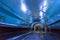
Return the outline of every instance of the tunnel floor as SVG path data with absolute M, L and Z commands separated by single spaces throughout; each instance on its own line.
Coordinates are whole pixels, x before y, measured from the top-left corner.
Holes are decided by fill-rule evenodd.
M 32 33 L 32 34 L 27 36 L 27 37 L 24 38 L 24 40 L 60 40 L 59 38 L 54 35 L 47 33 Z
M 6 40 L 60 40 L 60 38 L 55 35 L 52 34 L 54 33 L 48 33 L 50 32 L 46 33 L 42 32 L 44 33 L 34 32 L 30 32 L 26 33 L 19 35 L 12 37 L 5 39 Z

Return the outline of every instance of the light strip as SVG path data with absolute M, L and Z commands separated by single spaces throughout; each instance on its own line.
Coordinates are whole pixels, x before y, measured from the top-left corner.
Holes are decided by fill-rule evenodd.
M 18 25 L 6 23 L 2 22 L 0 22 L 0 24 L 10 25 L 12 26 L 16 26 Z
M 42 4 L 40 6 L 40 13 L 39 13 L 41 20 L 43 17 L 43 12 L 46 12 L 47 6 L 47 0 L 44 0 Z
M 24 12 L 28 11 L 27 10 L 27 8 L 24 2 L 24 0 L 21 0 L 21 10 Z
M 47 0 L 44 0 L 43 7 L 43 11 L 46 12 L 47 6 Z

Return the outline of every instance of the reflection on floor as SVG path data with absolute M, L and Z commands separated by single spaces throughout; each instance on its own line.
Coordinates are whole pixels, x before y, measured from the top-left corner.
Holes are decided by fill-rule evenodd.
M 52 34 L 48 33 L 43 33 L 45 32 L 41 33 L 35 33 L 37 32 L 33 33 L 30 35 L 27 36 L 27 38 L 26 36 L 24 40 L 58 40 L 60 39 Z
M 58 34 L 54 34 L 56 33 L 53 29 L 53 34 L 51 30 L 51 32 L 48 31 L 48 32 L 39 31 L 41 32 L 37 31 L 30 31 L 30 29 L 26 28 L 28 29 L 21 29 L 23 28 L 18 29 L 14 28 L 0 28 L 0 40 L 60 40 L 60 34 L 59 36 L 60 30 L 59 32 L 57 31 Z M 55 28 L 55 30 L 56 30 L 56 29 Z
M 45 32 L 40 33 L 36 32 L 27 32 L 29 33 L 20 34 L 22 35 L 17 35 L 17 36 L 6 39 L 7 40 L 60 40 L 60 38 L 55 36 L 56 35 L 52 35 L 54 34 L 49 32 L 47 33 L 43 33 Z

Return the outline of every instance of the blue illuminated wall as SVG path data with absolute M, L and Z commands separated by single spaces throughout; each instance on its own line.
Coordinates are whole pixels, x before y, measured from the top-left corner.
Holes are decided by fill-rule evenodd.
M 47 25 L 51 24 L 53 24 L 54 25 L 51 25 L 51 28 L 60 28 L 60 23 L 56 22 L 58 23 L 54 24 L 53 23 L 54 23 L 59 20 L 60 20 L 60 0 L 49 0 L 49 2 L 48 0 L 49 4 L 46 14 L 46 19 Z
M 30 16 L 28 16 L 28 15 L 23 13 L 20 8 L 21 7 L 20 2 L 20 0 L 0 0 L 0 17 L 3 17 L 2 21 L 3 20 L 2 22 L 0 19 L 0 22 L 11 24 L 14 24 L 20 26 L 20 24 L 24 23 L 25 24 L 31 23 L 30 22 Z
M 8 23 L 11 24 L 19 24 L 20 20 L 17 19 L 7 15 L 2 12 L 0 12 L 0 16 L 4 18 L 2 19 L 3 21 L 2 22 Z M 0 22 L 1 22 L 1 21 L 0 21 Z
M 35 17 L 33 17 L 35 13 L 38 14 L 40 12 L 41 12 L 39 8 L 40 6 L 41 4 L 40 3 L 44 2 L 42 0 L 40 1 L 41 0 L 36 1 L 38 0 L 33 1 L 35 0 L 31 1 L 33 0 L 27 1 L 27 0 L 23 2 L 25 2 L 27 7 L 27 8 L 30 10 L 26 11 L 26 13 L 21 10 L 21 0 L 0 0 L 0 19 L 2 17 L 3 20 L 0 20 L 0 22 L 8 23 L 11 24 L 22 25 L 26 25 L 24 24 L 29 25 L 33 22 L 34 18 Z M 45 13 L 42 14 L 45 15 L 42 21 L 44 20 L 43 24 L 44 23 L 46 26 L 45 21 L 47 23 L 47 25 L 51 24 L 59 20 L 60 20 L 60 0 L 49 0 L 47 1 L 48 5 L 47 3 L 48 6 L 47 9 Z M 38 18 L 39 17 L 38 19 L 41 19 L 39 18 L 41 17 L 37 15 Z M 60 24 L 59 22 L 57 25 L 56 23 L 56 27 L 59 23 Z M 38 4 L 39 6 L 37 6 Z M 32 3 L 33 3 L 33 4 L 32 5 Z M 24 9 L 24 8 L 23 7 L 23 9 Z M 29 13 L 30 13 L 30 14 L 29 15 Z M 40 20 L 40 21 L 41 21 L 42 20 Z

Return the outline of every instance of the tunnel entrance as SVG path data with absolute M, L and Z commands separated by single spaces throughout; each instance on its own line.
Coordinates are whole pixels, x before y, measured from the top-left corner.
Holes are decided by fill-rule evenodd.
M 40 26 L 36 26 L 35 28 L 34 26 L 34 31 L 41 31 L 41 27 Z
M 35 24 L 34 27 L 34 31 L 37 32 L 41 32 L 42 30 L 42 26 L 39 24 Z

